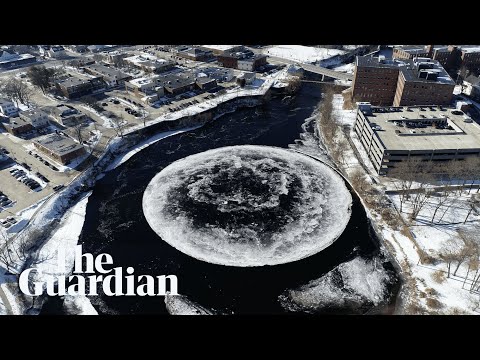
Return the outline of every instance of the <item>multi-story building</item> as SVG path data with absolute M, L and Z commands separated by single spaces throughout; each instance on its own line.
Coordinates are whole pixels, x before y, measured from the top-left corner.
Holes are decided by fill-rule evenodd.
M 18 109 L 12 102 L 6 99 L 0 98 L 0 113 L 8 117 L 12 116 L 17 115 L 19 110 Z
M 156 80 L 160 77 L 158 76 L 151 78 L 138 78 L 125 82 L 125 87 L 126 91 L 132 94 L 144 102 L 144 103 L 151 104 L 155 102 L 164 95 L 165 91 L 163 85 L 159 84 Z
M 0 69 L 10 69 L 35 63 L 37 61 L 35 56 L 27 53 L 23 54 L 12 54 L 4 50 L 0 57 Z
M 158 58 L 152 55 L 146 54 L 138 55 L 123 58 L 123 61 L 128 64 L 135 67 L 140 69 L 146 72 L 155 73 L 160 73 L 171 69 L 175 66 L 175 62 L 168 60 Z
M 237 64 L 237 68 L 240 70 L 251 71 L 255 71 L 259 69 L 261 67 L 266 65 L 267 63 L 267 56 L 262 54 L 256 54 L 251 57 L 244 59 L 239 59 Z
M 36 129 L 42 128 L 48 126 L 50 118 L 48 114 L 44 111 L 40 109 L 29 109 L 31 110 L 21 111 L 19 114 L 20 119 L 22 119 L 29 123 Z
M 356 60 L 353 84 L 353 101 L 367 101 L 374 105 L 382 106 L 423 105 L 449 105 L 452 100 L 455 83 L 437 61 L 426 58 L 416 58 L 412 60 L 387 60 L 383 57 L 358 56 Z
M 239 52 L 243 51 L 245 49 L 243 45 L 203 45 L 202 48 L 206 50 L 212 51 L 214 55 L 222 55 L 226 53 Z
M 98 91 L 105 90 L 106 85 L 101 77 L 83 79 L 73 76 L 66 79 L 56 82 L 55 85 L 58 91 L 59 91 L 66 97 L 70 99 L 79 97 L 93 93 Z
M 401 162 L 410 159 L 416 159 L 428 161 L 441 162 L 453 160 L 462 160 L 467 158 L 480 156 L 480 127 L 464 113 L 458 109 L 435 106 L 429 107 L 373 107 L 368 103 L 358 103 L 358 108 L 354 129 L 374 168 L 381 175 L 386 175 Z
M 196 47 L 191 47 L 193 48 L 188 48 L 184 50 L 178 51 L 176 54 L 178 57 L 196 61 L 206 61 L 210 60 L 214 58 L 213 55 L 212 51 L 208 50 L 204 50 Z
M 7 132 L 15 136 L 19 136 L 34 130 L 34 128 L 31 123 L 21 118 L 18 117 L 14 118 L 10 118 L 9 122 L 5 123 L 1 123 Z
M 55 121 L 62 125 L 67 127 L 74 126 L 84 123 L 88 118 L 85 114 L 81 112 L 69 105 L 65 104 L 61 104 L 53 107 L 52 112 L 53 117 Z
M 69 164 L 74 159 L 87 153 L 83 145 L 79 144 L 69 137 L 57 133 L 53 133 L 35 139 L 33 142 L 34 147 L 51 159 L 64 165 Z
M 479 75 L 480 73 L 480 46 L 461 46 L 461 64 L 468 70 L 472 73 Z
M 107 87 L 111 88 L 124 85 L 124 83 L 132 78 L 132 76 L 122 72 L 114 68 L 112 68 L 99 64 L 92 64 L 83 67 L 84 71 L 89 74 L 99 77 L 101 77 L 107 86 Z
M 354 77 L 352 86 L 353 90 L 352 94 L 354 101 L 368 101 L 374 105 L 385 106 L 392 105 L 395 95 L 398 80 L 399 68 L 405 62 L 396 60 L 387 60 L 383 57 L 376 58 L 365 56 L 358 56 L 356 59 Z
M 443 68 L 437 61 L 426 58 L 417 58 L 414 60 L 408 60 L 406 66 L 400 67 L 399 75 L 393 104 L 394 106 L 431 105 L 449 105 L 452 101 L 455 83 Z
M 480 101 L 480 77 L 475 77 L 477 76 L 470 75 L 464 80 L 463 81 L 462 92 L 467 95 L 472 99 L 476 101 Z
M 405 60 L 412 59 L 415 57 L 428 57 L 429 53 L 425 46 L 419 45 L 417 46 L 410 46 L 394 47 L 393 49 L 393 53 L 392 55 L 394 59 L 403 59 Z

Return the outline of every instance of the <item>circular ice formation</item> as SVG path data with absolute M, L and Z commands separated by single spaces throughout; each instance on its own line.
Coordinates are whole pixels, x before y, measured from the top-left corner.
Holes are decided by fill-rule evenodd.
M 244 267 L 281 264 L 298 260 L 315 254 L 332 244 L 342 233 L 350 219 L 352 198 L 341 177 L 327 165 L 301 154 L 288 150 L 273 147 L 248 145 L 227 147 L 211 150 L 186 157 L 167 166 L 154 177 L 146 188 L 143 198 L 143 212 L 150 226 L 162 239 L 180 251 L 197 259 L 216 264 Z

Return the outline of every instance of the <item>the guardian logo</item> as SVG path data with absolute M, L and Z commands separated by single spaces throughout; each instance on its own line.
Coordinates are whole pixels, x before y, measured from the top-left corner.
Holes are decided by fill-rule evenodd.
M 78 245 L 75 250 L 74 272 L 71 276 L 60 275 L 43 277 L 40 271 L 33 267 L 22 272 L 19 279 L 20 290 L 26 295 L 39 296 L 45 291 L 49 296 L 82 295 L 94 296 L 98 294 L 98 288 L 102 288 L 104 294 L 108 296 L 163 296 L 167 294 L 178 295 L 178 281 L 175 275 L 162 276 L 140 275 L 134 275 L 134 267 L 126 267 L 126 276 L 122 267 L 105 269 L 105 266 L 113 265 L 113 259 L 111 255 L 103 253 L 95 257 L 89 253 L 82 254 L 82 246 Z M 63 251 L 58 252 L 58 273 L 65 274 L 65 255 Z M 81 274 L 92 274 L 87 277 Z

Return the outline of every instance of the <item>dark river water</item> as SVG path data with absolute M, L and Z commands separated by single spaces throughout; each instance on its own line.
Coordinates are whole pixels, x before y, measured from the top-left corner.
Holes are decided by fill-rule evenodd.
M 217 265 L 203 262 L 182 253 L 163 241 L 149 226 L 142 212 L 142 198 L 144 190 L 152 178 L 167 165 L 189 155 L 220 147 L 245 144 L 273 146 L 287 148 L 301 138 L 302 126 L 311 115 L 322 98 L 318 84 L 306 83 L 290 102 L 282 101 L 283 96 L 273 97 L 267 104 L 254 108 L 240 109 L 231 114 L 227 114 L 199 129 L 162 140 L 141 151 L 115 170 L 108 172 L 96 185 L 88 202 L 85 224 L 79 241 L 83 246 L 83 251 L 95 254 L 106 252 L 113 256 L 115 267 L 135 267 L 135 274 L 165 275 L 172 274 L 178 276 L 178 292 L 203 306 L 225 313 L 245 314 L 260 313 L 285 313 L 278 300 L 278 296 L 287 289 L 297 287 L 321 276 L 339 264 L 360 255 L 365 258 L 377 257 L 379 252 L 377 240 L 372 236 L 365 212 L 358 199 L 353 193 L 352 216 L 345 230 L 338 240 L 321 252 L 305 259 L 282 265 L 246 268 Z M 91 300 L 99 313 L 139 314 L 148 313 L 166 313 L 163 296 L 152 297 L 126 296 L 114 297 L 100 296 Z M 49 312 L 48 302 L 43 312 Z

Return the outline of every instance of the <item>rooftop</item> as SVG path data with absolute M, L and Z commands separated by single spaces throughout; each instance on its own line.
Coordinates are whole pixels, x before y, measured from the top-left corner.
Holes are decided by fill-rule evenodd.
M 438 61 L 427 58 L 416 58 L 412 60 L 385 59 L 381 57 L 357 56 L 356 61 L 356 65 L 359 67 L 386 68 L 397 69 L 402 72 L 407 81 L 424 82 L 436 82 L 454 85 L 454 82 Z
M 85 68 L 108 77 L 112 79 L 124 79 L 130 77 L 130 75 L 128 75 L 116 69 L 112 68 L 99 64 L 90 64 L 92 65 L 87 65 L 83 67 Z
M 17 117 L 15 118 L 11 118 L 9 122 L 4 124 L 4 125 L 9 127 L 12 128 L 12 129 L 21 127 L 27 125 L 31 125 L 31 123 L 21 118 Z
M 437 107 L 417 106 L 415 107 L 388 107 L 384 108 L 376 107 L 372 107 L 372 112 L 369 116 L 364 110 L 363 113 L 370 124 L 377 124 L 382 130 L 373 130 L 384 145 L 386 149 L 393 150 L 431 150 L 480 149 L 480 126 L 467 117 L 462 111 L 453 108 Z M 440 123 L 444 123 L 448 126 L 433 126 L 433 122 Z M 414 127 L 408 124 L 424 124 Z M 400 122 L 403 126 L 398 125 Z
M 55 82 L 57 83 L 64 86 L 68 87 L 69 86 L 76 86 L 88 83 L 89 81 L 89 79 L 82 79 L 78 77 L 73 76 L 66 79 Z
M 204 48 L 216 50 L 221 51 L 227 51 L 235 48 L 241 46 L 239 45 L 203 45 Z
M 10 105 L 14 105 L 13 104 L 10 100 L 2 98 L 0 98 L 0 106 Z
M 155 78 L 151 78 L 141 77 L 142 78 L 138 78 L 130 80 L 130 81 L 128 82 L 137 87 L 139 87 L 142 85 L 148 84 L 154 82 Z
M 401 67 L 400 70 L 404 76 L 407 81 L 422 82 L 434 82 L 443 83 L 451 85 L 454 85 L 455 83 L 437 60 L 433 60 L 428 58 L 418 58 L 411 60 L 405 60 L 406 66 Z
M 39 144 L 58 155 L 64 155 L 84 147 L 70 138 L 56 133 L 52 133 L 38 138 L 33 141 Z
M 31 116 L 41 115 L 42 116 L 47 114 L 42 110 L 40 109 L 29 109 L 27 110 L 21 111 L 20 114 L 22 116 L 30 117 Z

